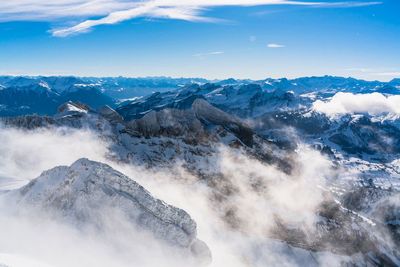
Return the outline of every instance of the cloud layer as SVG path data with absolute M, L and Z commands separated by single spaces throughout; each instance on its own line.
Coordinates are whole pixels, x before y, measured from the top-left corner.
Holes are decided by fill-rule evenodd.
M 400 95 L 386 96 L 379 93 L 363 94 L 343 93 L 341 92 L 334 95 L 330 100 L 326 102 L 318 100 L 313 104 L 313 109 L 318 112 L 324 113 L 329 116 L 335 116 L 347 114 L 352 114 L 363 113 L 375 116 L 376 115 L 383 115 L 387 114 L 395 116 L 400 116 Z
M 114 24 L 131 19 L 139 17 L 147 17 L 182 20 L 200 22 L 211 22 L 218 21 L 218 19 L 208 17 L 204 15 L 206 9 L 215 7 L 228 6 L 254 6 L 277 5 L 298 5 L 318 7 L 356 7 L 381 4 L 381 2 L 361 1 L 335 2 L 334 3 L 310 1 L 270 0 L 190 0 L 183 1 L 173 0 L 146 0 L 142 1 L 134 0 L 51 0 L 44 2 L 40 0 L 17 0 L 13 1 L 0 1 L 0 21 L 8 21 L 23 20 L 30 21 L 34 20 L 47 21 L 57 21 L 68 26 L 51 30 L 54 36 L 62 37 L 86 32 L 99 25 Z M 77 17 L 81 22 L 76 22 Z M 99 16 L 100 18 L 92 19 Z

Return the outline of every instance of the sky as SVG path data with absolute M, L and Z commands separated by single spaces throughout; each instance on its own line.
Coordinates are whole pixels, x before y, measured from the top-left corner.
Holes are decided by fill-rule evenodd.
M 329 75 L 348 76 L 370 80 L 387 81 L 400 76 L 400 2 L 396 0 L 371 1 L 363 0 L 350 1 L 310 0 L 292 1 L 282 0 L 80 0 L 15 0 L 0 2 L 0 75 L 56 75 L 141 77 L 146 76 L 198 77 L 213 79 L 236 78 L 247 78 L 254 79 Z

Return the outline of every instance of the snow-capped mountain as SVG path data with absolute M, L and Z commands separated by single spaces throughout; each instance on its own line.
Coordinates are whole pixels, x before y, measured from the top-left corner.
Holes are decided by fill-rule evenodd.
M 105 105 L 114 105 L 114 100 L 103 94 L 98 86 L 89 84 L 79 84 L 79 79 L 71 77 L 59 78 L 50 78 L 46 79 L 22 77 L 3 77 L 0 81 L 1 86 L 0 95 L 0 116 L 10 116 L 30 114 L 52 115 L 56 113 L 58 106 L 67 101 L 74 101 L 88 104 L 95 108 Z
M 34 114 L 53 115 L 56 111 L 56 107 L 67 101 L 81 102 L 97 108 L 103 105 L 108 105 L 112 106 L 116 103 L 124 102 L 123 106 L 133 99 L 140 98 L 136 103 L 142 101 L 142 97 L 158 91 L 149 101 L 157 101 L 157 94 L 162 93 L 158 98 L 163 98 L 158 107 L 162 107 L 162 102 L 168 102 L 173 103 L 165 98 L 172 98 L 176 101 L 181 101 L 187 93 L 195 93 L 204 97 L 212 104 L 241 116 L 255 116 L 269 110 L 273 110 L 285 108 L 298 108 L 310 102 L 310 98 L 327 97 L 339 92 L 365 93 L 378 92 L 385 94 L 398 94 L 400 89 L 396 79 L 387 83 L 375 81 L 371 82 L 349 78 L 327 76 L 319 77 L 308 77 L 293 79 L 240 80 L 230 79 L 219 81 L 209 81 L 205 79 L 185 78 L 178 79 L 165 77 L 143 78 L 129 78 L 119 77 L 115 78 L 73 77 L 22 77 L 0 76 L 0 115 L 7 116 Z M 178 96 L 173 91 L 181 91 Z M 144 106 L 142 111 L 146 111 Z
M 290 146 L 293 131 L 287 131 L 288 128 L 294 129 L 296 133 L 304 137 L 312 136 L 315 141 L 322 138 L 322 144 L 331 147 L 336 146 L 347 153 L 360 155 L 365 154 L 378 157 L 389 153 L 397 155 L 400 151 L 398 142 L 400 134 L 397 120 L 391 120 L 374 118 L 366 114 L 359 114 L 353 117 L 346 116 L 339 119 L 332 119 L 322 113 L 316 112 L 313 108 L 313 103 L 319 99 L 330 99 L 316 91 L 312 94 L 299 94 L 293 91 L 286 91 L 278 89 L 271 92 L 263 90 L 259 84 L 250 84 L 235 86 L 222 86 L 218 84 L 205 84 L 203 85 L 190 85 L 180 90 L 154 94 L 121 104 L 116 110 L 127 120 L 140 118 L 149 112 L 171 108 L 183 110 L 187 109 L 195 99 L 203 99 L 224 111 L 250 121 L 254 131 L 264 137 Z
M 17 205 L 20 210 L 28 209 L 32 206 L 53 214 L 68 222 L 82 226 L 95 225 L 100 232 L 118 212 L 132 224 L 152 233 L 155 237 L 165 241 L 174 246 L 186 249 L 188 253 L 193 253 L 197 256 L 205 256 L 210 257 L 210 253 L 206 245 L 197 239 L 196 224 L 186 212 L 155 198 L 145 189 L 133 180 L 103 164 L 85 159 L 81 159 L 69 166 L 62 166 L 43 172 L 41 176 L 33 180 L 25 186 L 17 190 L 8 192 L 4 197 L 9 205 Z
M 48 77 L 0 76 L 0 116 L 10 116 L 32 114 L 52 115 L 56 113 L 56 108 L 63 103 L 67 101 L 81 102 L 89 105 L 94 108 L 98 108 L 104 105 L 114 106 L 116 102 L 135 97 L 145 95 L 154 91 L 172 90 L 189 83 L 205 82 L 207 80 L 201 79 L 187 79 L 157 78 L 89 78 L 81 78 L 70 76 Z
M 151 95 L 122 103 L 116 110 L 127 119 L 139 118 L 151 110 L 158 110 L 166 108 L 173 108 L 184 109 L 190 106 L 194 99 L 198 98 L 202 98 L 206 100 L 211 104 L 223 110 L 242 117 L 256 116 L 265 112 L 273 110 L 282 110 L 300 108 L 308 102 L 310 102 L 308 98 L 300 96 L 296 96 L 294 92 L 290 91 L 287 92 L 278 90 L 271 92 L 263 90 L 259 84 L 250 84 L 235 86 L 221 86 L 217 84 L 207 84 L 201 85 L 190 85 L 178 90 L 161 93 L 155 93 Z

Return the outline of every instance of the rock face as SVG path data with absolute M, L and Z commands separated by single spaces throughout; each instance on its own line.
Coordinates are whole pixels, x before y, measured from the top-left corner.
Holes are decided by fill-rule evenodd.
M 192 139 L 199 138 L 205 134 L 203 126 L 193 113 L 186 110 L 169 109 L 165 109 L 157 112 L 153 110 L 140 119 L 132 121 L 128 123 L 128 128 L 133 131 L 137 131 L 138 135 L 149 136 L 147 137 L 154 136 L 162 135 L 171 136 L 184 136 L 188 139 Z
M 43 172 L 42 175 L 25 186 L 15 191 L 8 193 L 12 200 L 16 200 L 21 208 L 25 205 L 35 206 L 45 210 L 54 212 L 68 221 L 82 225 L 94 225 L 100 229 L 108 220 L 113 220 L 106 215 L 116 210 L 121 214 L 132 224 L 150 232 L 158 239 L 164 240 L 171 245 L 189 251 L 196 256 L 211 257 L 207 246 L 196 238 L 196 222 L 183 210 L 167 204 L 155 198 L 145 189 L 137 183 L 123 174 L 116 171 L 107 165 L 85 159 L 81 159 L 73 163 L 70 167 L 62 166 Z
M 135 132 L 139 135 L 146 136 L 157 136 L 161 135 L 168 136 L 182 136 L 187 140 L 208 140 L 211 132 L 207 129 L 219 127 L 232 133 L 246 145 L 251 146 L 253 142 L 253 131 L 240 120 L 233 116 L 228 114 L 213 106 L 203 99 L 198 98 L 193 100 L 189 109 L 168 108 L 158 111 L 151 111 L 139 119 L 130 121 L 127 128 L 133 133 Z
M 253 132 L 250 127 L 249 127 L 235 117 L 226 113 L 219 109 L 213 106 L 206 101 L 202 99 L 196 99 L 193 103 L 192 107 L 197 117 L 201 120 L 215 124 L 221 126 L 235 134 L 242 142 L 249 146 L 251 146 L 253 142 Z
M 121 117 L 115 110 L 110 107 L 106 105 L 102 107 L 97 110 L 99 114 L 108 120 L 113 123 L 119 123 L 123 121 L 122 115 Z

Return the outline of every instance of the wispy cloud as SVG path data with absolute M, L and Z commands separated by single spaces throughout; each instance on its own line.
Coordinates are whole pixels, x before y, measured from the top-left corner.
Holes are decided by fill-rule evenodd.
M 400 77 L 400 71 L 395 71 L 397 72 L 380 72 L 374 73 L 375 75 L 382 76 L 389 76 Z
M 215 51 L 213 52 L 203 53 L 199 53 L 192 55 L 195 57 L 203 58 L 207 56 L 220 55 L 225 53 L 222 51 Z
M 267 47 L 270 48 L 284 48 L 285 46 L 285 45 L 274 43 L 271 43 L 267 44 Z
M 377 5 L 380 5 L 384 3 L 380 1 L 361 2 L 351 1 L 347 1 L 349 2 L 340 2 L 328 3 L 324 3 L 313 5 L 313 7 L 322 8 L 343 8 L 362 7 Z
M 49 0 L 45 2 L 41 0 L 20 0 L 16 1 L 0 1 L 0 21 L 12 21 L 21 20 L 30 21 L 34 20 L 47 21 L 56 21 L 70 26 L 62 27 L 51 31 L 54 36 L 62 37 L 86 32 L 99 25 L 115 24 L 128 20 L 140 17 L 160 18 L 181 20 L 199 22 L 213 22 L 220 21 L 216 18 L 210 18 L 205 15 L 207 10 L 214 7 L 229 6 L 256 6 L 279 5 L 297 5 L 317 7 L 357 7 L 381 4 L 381 2 L 372 1 L 330 2 L 302 1 L 280 0 L 172 0 L 145 0 L 141 1 L 137 0 Z M 81 23 L 73 24 L 77 19 L 81 20 Z M 98 19 L 90 19 L 94 17 L 102 17 Z
M 346 71 L 356 72 L 370 75 L 381 76 L 396 77 L 400 77 L 400 71 L 399 69 L 385 68 L 347 68 Z
M 368 73 L 373 72 L 373 70 L 369 68 L 365 68 L 355 67 L 356 68 L 352 67 L 354 68 L 348 68 L 344 69 L 347 71 L 356 72 Z

